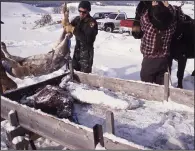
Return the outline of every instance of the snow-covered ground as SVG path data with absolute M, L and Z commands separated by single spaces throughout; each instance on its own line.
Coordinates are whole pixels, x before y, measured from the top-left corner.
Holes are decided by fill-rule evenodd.
M 52 13 L 51 8 L 44 8 L 42 9 L 31 6 L 27 4 L 15 3 L 2 3 L 1 8 L 1 18 L 5 24 L 1 26 L 1 40 L 7 44 L 9 52 L 15 55 L 19 55 L 25 57 L 31 55 L 49 52 L 56 41 L 59 37 L 62 31 L 62 26 L 58 25 L 46 26 L 38 29 L 32 30 L 35 20 L 40 19 L 41 15 L 47 12 Z M 126 35 L 128 34 L 111 33 L 107 33 L 103 31 L 99 31 L 94 45 L 95 51 L 94 59 L 93 72 L 101 75 L 126 79 L 136 80 L 140 80 L 140 71 L 141 67 L 142 55 L 140 52 L 140 40 L 136 40 L 131 36 Z M 92 10 L 91 15 L 99 11 L 116 11 L 120 10 L 127 13 L 128 17 L 134 17 L 135 10 L 135 6 L 92 6 Z M 185 89 L 194 90 L 194 79 L 190 75 L 194 68 L 194 59 L 189 59 L 187 63 L 186 68 L 184 75 L 184 82 L 183 84 Z M 20 87 L 37 82 L 46 78 L 50 78 L 52 76 L 56 76 L 57 74 L 61 74 L 62 71 L 58 71 L 49 75 L 33 78 L 27 78 L 23 81 L 16 79 L 16 80 Z M 193 5 L 189 4 L 185 4 L 183 7 L 183 11 L 189 15 L 194 18 L 193 11 Z M 176 86 L 177 79 L 176 75 L 177 69 L 177 62 L 174 62 L 172 70 L 172 78 L 173 86 Z M 53 20 L 60 20 L 63 16 L 60 14 L 52 14 Z M 72 45 L 71 50 L 74 51 L 75 41 L 72 37 Z M 70 14 L 70 19 L 77 15 L 77 11 Z M 72 3 L 69 5 L 76 7 L 78 6 L 78 3 Z M 21 16 L 25 13 L 25 17 Z
M 62 31 L 62 25 L 52 25 L 32 30 L 35 21 L 41 18 L 41 14 L 50 13 L 54 21 L 60 20 L 63 16 L 60 14 L 52 14 L 52 8 L 37 8 L 28 4 L 3 2 L 1 5 L 1 19 L 5 24 L 1 25 L 1 40 L 5 42 L 8 50 L 11 54 L 26 57 L 32 55 L 50 52 L 52 47 L 58 39 Z M 93 73 L 106 76 L 134 80 L 140 80 L 140 73 L 142 57 L 140 50 L 140 40 L 137 40 L 127 34 L 120 34 L 116 32 L 112 33 L 107 33 L 103 31 L 99 31 L 94 45 L 95 51 L 93 69 Z M 142 116 L 147 114 L 147 119 L 152 121 L 157 124 L 148 128 L 152 130 L 155 128 L 162 132 L 170 130 L 169 135 L 183 129 L 183 133 L 188 134 L 192 134 L 192 130 L 191 126 L 194 126 L 194 120 L 187 121 L 192 123 L 185 126 L 187 127 L 181 125 L 180 117 L 183 116 L 183 118 L 187 117 L 191 118 L 193 113 L 190 112 L 186 115 L 182 114 L 185 110 L 181 112 L 172 112 L 173 110 L 169 108 L 169 105 L 166 106 L 153 102 L 146 105 L 137 111 L 138 110 L 133 110 L 124 114 L 123 118 L 127 113 L 132 115 L 133 121 L 136 119 L 143 120 Z M 120 10 L 127 13 L 128 17 L 134 17 L 135 11 L 135 6 L 92 6 L 91 16 L 96 12 L 103 11 L 116 11 Z M 11 77 L 16 81 L 19 87 L 21 87 L 35 83 L 61 74 L 64 71 L 61 69 L 48 75 L 37 77 L 28 77 L 23 80 Z M 194 68 L 194 59 L 189 59 L 186 66 L 183 83 L 184 89 L 194 90 L 194 79 L 190 76 Z M 168 126 L 168 129 L 158 128 L 163 126 L 161 119 L 165 125 L 166 121 L 160 118 L 159 115 L 171 117 L 169 118 L 177 117 L 176 126 Z M 186 4 L 182 7 L 184 12 L 194 18 L 194 5 L 190 4 Z M 173 86 L 176 86 L 177 79 L 176 75 L 177 69 L 177 62 L 174 61 L 172 69 L 172 80 Z M 143 126 L 144 120 L 137 130 L 144 131 L 148 126 L 146 122 Z M 74 52 L 75 40 L 73 36 L 72 41 L 71 51 Z M 76 7 L 76 12 L 70 14 L 70 19 L 79 14 Z M 124 127 L 120 127 L 121 132 L 117 131 L 117 135 L 124 133 L 124 137 L 126 134 L 121 129 L 127 129 Z M 133 133 L 132 137 L 141 137 L 141 131 L 139 135 Z M 70 3 L 71 6 L 77 7 L 79 3 Z M 171 1 L 170 3 L 173 4 L 180 5 L 179 3 Z M 150 135 L 148 131 L 142 136 Z M 4 138 L 3 134 L 1 132 L 1 138 Z M 101 114 L 97 113 L 98 116 L 104 116 Z M 85 118 L 81 120 L 84 124 Z M 127 128 L 128 134 L 131 130 Z M 190 125 L 189 131 L 186 128 Z M 90 108 L 86 111 L 90 113 Z M 166 108 L 162 111 L 161 113 L 161 108 Z M 132 129 L 135 128 L 132 124 Z M 3 142 L 1 140 L 1 147 Z M 83 112 L 82 108 L 81 112 Z

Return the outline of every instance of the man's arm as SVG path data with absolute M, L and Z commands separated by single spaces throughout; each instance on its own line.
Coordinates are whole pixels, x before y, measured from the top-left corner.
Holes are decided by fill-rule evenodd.
M 73 33 L 76 37 L 78 39 L 84 43 L 87 44 L 92 44 L 95 40 L 96 36 L 98 33 L 98 26 L 96 21 L 94 20 L 93 20 L 89 22 L 88 23 L 87 27 L 84 32 L 83 30 L 82 32 L 80 25 L 80 19 L 79 21 L 77 16 L 76 18 L 72 20 L 71 25 L 67 26 L 65 26 L 65 29 L 67 33 Z
M 147 31 L 146 25 L 148 24 L 147 20 L 146 16 L 147 18 L 148 12 L 144 12 L 146 13 L 140 18 L 140 23 L 141 29 L 144 33 L 146 29 Z

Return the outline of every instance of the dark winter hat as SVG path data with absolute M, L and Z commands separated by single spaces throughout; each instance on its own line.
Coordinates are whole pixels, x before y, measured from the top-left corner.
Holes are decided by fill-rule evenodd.
M 91 3 L 88 1 L 81 1 L 78 7 L 79 8 L 88 9 L 86 10 L 91 11 Z

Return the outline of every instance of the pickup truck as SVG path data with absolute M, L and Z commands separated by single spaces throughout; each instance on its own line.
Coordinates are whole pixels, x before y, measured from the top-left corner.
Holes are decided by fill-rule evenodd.
M 107 32 L 113 32 L 115 30 L 119 29 L 120 25 L 120 21 L 122 20 L 126 20 L 127 18 L 127 17 L 126 13 L 122 12 L 114 12 L 116 13 L 111 13 L 106 17 L 108 18 L 102 19 L 98 19 L 97 21 L 98 25 L 98 29 L 101 30 L 103 30 Z
M 111 12 L 98 12 L 94 14 L 93 17 L 93 18 L 97 20 L 98 19 L 103 19 L 107 17 L 110 13 L 113 13 Z
M 135 18 L 128 18 L 125 20 L 121 20 L 120 22 L 120 26 L 119 31 L 120 33 L 129 32 L 127 33 L 131 34 L 132 30 L 133 23 Z

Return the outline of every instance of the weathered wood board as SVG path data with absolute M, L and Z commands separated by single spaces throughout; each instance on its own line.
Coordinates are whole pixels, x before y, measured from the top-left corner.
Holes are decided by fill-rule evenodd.
M 42 111 L 38 112 L 31 108 L 27 106 L 24 107 L 24 106 L 16 102 L 7 100 L 6 98 L 2 97 L 1 98 L 1 116 L 6 119 L 8 119 L 8 115 L 9 111 L 13 110 L 17 111 L 18 119 L 20 125 L 25 128 L 35 133 L 52 140 L 62 145 L 72 149 L 94 149 L 94 146 L 93 131 L 88 131 L 86 127 L 86 129 L 84 129 L 80 126 L 75 124 L 71 124 L 70 122 L 63 121 L 50 115 L 46 114 L 45 115 Z
M 93 130 L 84 126 L 79 125 L 71 122 L 67 120 L 62 120 L 55 117 L 34 109 L 27 106 L 22 105 L 14 101 L 9 100 L 1 95 L 1 115 L 4 119 L 8 119 L 8 115 L 11 110 L 15 110 L 17 113 L 19 124 L 21 126 L 28 130 L 33 132 L 39 135 L 54 141 L 70 149 L 95 149 L 94 137 Z M 121 142 L 119 142 L 105 136 L 104 137 L 104 143 L 106 148 L 109 149 L 117 149 L 115 148 L 122 149 L 131 149 L 135 150 L 142 149 L 144 150 L 145 148 L 141 146 L 137 145 L 132 145 L 129 141 L 129 144 Z
M 78 72 L 76 72 L 77 75 L 81 83 L 89 84 L 89 85 L 97 87 L 103 87 L 111 90 L 117 92 L 115 91 L 120 91 L 136 97 L 152 101 L 163 101 L 164 99 L 164 86 L 162 85 L 157 85 L 138 81 L 126 80 L 119 79 L 107 77 L 104 77 L 93 74 L 89 74 Z M 180 104 L 186 105 L 190 107 L 194 107 L 194 93 L 193 91 L 175 88 L 169 88 L 169 98 L 173 101 Z
M 120 91 L 136 97 L 139 98 L 152 101 L 160 101 L 160 102 L 164 100 L 164 94 L 165 89 L 163 85 L 158 85 L 136 81 L 119 79 L 115 78 L 105 77 L 93 74 L 88 74 L 80 72 L 75 72 L 77 80 L 78 80 L 82 83 L 87 84 L 91 86 L 98 87 L 103 87 L 111 90 L 115 92 Z M 47 84 L 55 85 L 60 83 L 62 78 L 69 73 L 66 73 L 62 75 L 45 81 L 31 86 L 29 86 L 5 93 L 4 96 L 14 100 L 22 99 L 20 98 L 25 94 L 29 94 L 33 93 L 36 89 L 46 85 Z M 169 98 L 173 101 L 177 103 L 186 105 L 190 107 L 194 107 L 194 93 L 193 91 L 175 88 L 169 88 Z
M 65 74 L 36 84 L 15 90 L 10 91 L 4 94 L 1 101 L 1 117 L 8 120 L 8 114 L 10 110 L 16 110 L 18 115 L 19 120 L 19 124 L 23 127 L 37 134 L 55 141 L 61 145 L 65 146 L 71 149 L 95 149 L 93 134 L 93 130 L 79 125 L 64 121 L 42 112 L 38 112 L 31 108 L 26 106 L 24 106 L 16 102 L 24 96 L 28 96 L 33 94 L 38 89 L 48 84 L 53 85 L 59 85 L 63 77 L 69 73 L 65 73 Z M 75 72 L 77 78 L 76 79 L 82 83 L 87 84 L 91 86 L 98 87 L 103 87 L 111 90 L 115 92 L 120 91 L 136 97 L 148 100 L 159 101 L 164 101 L 164 86 L 162 86 L 136 81 L 118 79 L 100 76 L 92 74 L 88 74 L 79 72 Z M 186 90 L 174 88 L 169 88 L 169 96 L 172 101 L 189 106 L 190 107 L 194 107 L 194 92 Z M 107 149 L 137 149 L 143 147 L 136 147 L 131 144 L 116 141 L 104 136 L 104 144 Z M 12 101 L 6 99 L 8 98 L 12 100 Z

